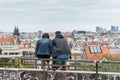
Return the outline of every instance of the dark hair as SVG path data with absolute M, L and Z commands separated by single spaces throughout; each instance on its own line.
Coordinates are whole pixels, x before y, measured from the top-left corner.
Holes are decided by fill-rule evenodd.
M 49 40 L 49 34 L 48 33 L 44 33 L 42 36 L 42 38 L 48 38 Z
M 57 31 L 56 30 L 55 35 L 60 35 L 61 33 L 61 31 Z

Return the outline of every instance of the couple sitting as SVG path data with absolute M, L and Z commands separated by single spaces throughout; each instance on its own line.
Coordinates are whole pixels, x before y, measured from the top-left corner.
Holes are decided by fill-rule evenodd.
M 71 54 L 70 48 L 69 48 L 67 39 L 62 35 L 60 31 L 56 31 L 55 34 L 56 35 L 54 39 L 53 40 L 49 39 L 49 34 L 48 33 L 44 33 L 42 36 L 42 39 L 38 40 L 36 45 L 35 52 L 36 57 L 46 59 L 50 59 L 51 55 L 53 59 L 53 63 L 51 64 L 53 64 L 52 69 L 54 70 L 58 69 L 58 67 L 53 65 L 59 65 L 57 60 L 59 60 L 59 62 L 60 62 L 62 66 L 61 70 L 66 70 L 65 64 L 66 66 L 66 61 L 64 60 L 68 60 L 66 59 L 70 58 Z M 47 66 L 48 64 L 49 66 L 49 60 L 47 60 L 43 63 L 47 62 Z M 50 69 L 50 68 L 48 65 L 48 69 Z M 62 60 L 64 61 L 61 61 Z

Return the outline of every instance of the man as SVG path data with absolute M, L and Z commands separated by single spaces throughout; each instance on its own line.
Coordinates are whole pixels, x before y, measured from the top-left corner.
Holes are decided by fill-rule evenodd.
M 59 67 L 58 66 L 54 66 L 55 65 L 59 65 L 58 62 L 61 63 L 62 67 L 61 70 L 66 70 L 65 64 L 66 66 L 66 61 L 64 60 L 67 60 L 70 56 L 71 58 L 71 55 L 70 48 L 69 48 L 67 39 L 62 35 L 60 31 L 56 31 L 55 34 L 56 36 L 53 40 L 53 57 L 54 61 L 53 59 L 53 69 L 58 69 Z M 60 61 L 57 61 L 58 60 Z

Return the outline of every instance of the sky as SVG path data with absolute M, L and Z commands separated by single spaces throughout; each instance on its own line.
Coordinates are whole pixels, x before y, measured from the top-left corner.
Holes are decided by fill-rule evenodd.
M 21 33 L 22 32 L 36 32 L 40 30 L 41 30 L 44 32 L 54 32 L 58 30 L 63 31 L 82 30 L 91 31 L 95 31 L 95 27 L 98 26 L 109 29 L 111 25 L 120 26 L 120 0 L 0 0 L 0 31 L 7 32 L 12 32 L 17 25 Z

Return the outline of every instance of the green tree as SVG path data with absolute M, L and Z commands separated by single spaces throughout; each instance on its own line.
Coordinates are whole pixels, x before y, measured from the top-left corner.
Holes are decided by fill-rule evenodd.
M 9 60 L 9 63 L 13 63 L 11 65 L 12 68 L 20 68 L 21 66 L 20 60 L 17 58 L 15 59 L 13 59 Z

